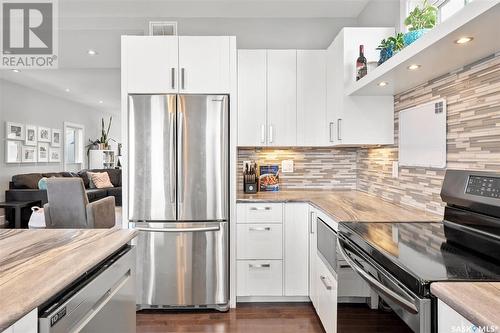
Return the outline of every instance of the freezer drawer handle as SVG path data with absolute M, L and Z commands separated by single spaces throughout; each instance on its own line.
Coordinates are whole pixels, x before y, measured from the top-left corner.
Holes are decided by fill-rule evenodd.
M 344 250 L 341 242 L 339 239 L 338 243 L 338 247 L 341 253 L 344 257 L 347 262 L 351 267 L 355 271 L 372 287 L 385 295 L 390 298 L 395 302 L 399 304 L 403 307 L 408 311 L 414 314 L 418 314 L 419 312 L 418 308 L 416 307 L 414 303 L 406 299 L 392 290 L 387 287 L 377 280 L 356 263 L 355 260 L 351 259 L 348 255 Z
M 251 227 L 250 226 L 249 231 L 269 231 L 272 229 L 269 227 L 263 227 L 261 228 Z
M 269 264 L 249 264 L 249 268 L 270 268 L 271 265 Z
M 107 305 L 110 300 L 121 290 L 123 286 L 127 283 L 131 276 L 131 272 L 129 269 L 126 273 L 117 284 L 116 286 L 108 290 L 101 298 L 77 325 L 77 326 L 70 331 L 71 333 L 75 332 L 80 332 L 99 312 L 103 307 Z
M 220 231 L 220 227 L 219 226 L 215 226 L 213 227 L 191 228 L 139 228 L 135 228 L 135 230 L 149 232 L 162 232 L 168 233 L 189 232 L 203 232 L 216 231 Z
M 324 285 L 327 290 L 331 290 L 332 288 L 332 286 L 328 284 L 326 280 L 327 280 L 325 276 L 320 276 L 320 279 Z
M 251 207 L 250 210 L 256 211 L 263 210 L 271 210 L 271 207 Z

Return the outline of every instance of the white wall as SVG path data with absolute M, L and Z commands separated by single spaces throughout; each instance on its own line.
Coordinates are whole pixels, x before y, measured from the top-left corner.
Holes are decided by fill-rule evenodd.
M 361 27 L 395 27 L 398 32 L 400 29 L 400 0 L 377 0 L 373 1 L 370 1 L 359 15 L 357 19 L 357 25 Z
M 67 121 L 80 124 L 85 126 L 85 135 L 84 139 L 87 143 L 89 138 L 96 138 L 100 136 L 101 117 L 108 119 L 110 115 L 102 113 L 82 104 L 75 103 L 65 99 L 0 79 L 0 195 L 0 202 L 5 199 L 5 191 L 8 187 L 8 183 L 13 175 L 18 174 L 36 172 L 57 172 L 63 170 L 63 163 L 8 164 L 5 163 L 5 122 L 9 121 L 58 129 L 63 129 L 63 123 Z M 121 138 L 120 115 L 113 115 L 113 123 L 110 136 L 120 142 Z

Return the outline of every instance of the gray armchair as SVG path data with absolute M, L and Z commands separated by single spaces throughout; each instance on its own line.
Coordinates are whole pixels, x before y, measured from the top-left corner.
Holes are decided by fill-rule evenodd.
M 47 189 L 48 203 L 44 205 L 45 221 L 47 228 L 62 228 L 81 229 L 104 228 L 110 228 L 114 227 L 116 223 L 115 214 L 115 198 L 111 196 L 89 203 L 82 178 L 53 178 L 47 180 Z

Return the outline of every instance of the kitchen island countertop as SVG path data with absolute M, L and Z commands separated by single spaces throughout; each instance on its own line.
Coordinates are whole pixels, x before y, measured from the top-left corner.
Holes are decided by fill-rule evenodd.
M 84 230 L 68 229 L 42 229 L 38 230 L 8 229 L 0 230 L 0 309 L 0 332 L 7 328 L 26 314 L 38 307 L 69 285 L 84 273 L 97 265 L 118 250 L 136 236 L 136 231 L 113 228 L 114 229 L 88 229 Z
M 240 191 L 237 196 L 237 202 L 307 202 L 324 212 L 337 222 L 442 222 L 442 215 L 429 212 L 408 206 L 399 205 L 389 202 L 378 197 L 364 192 L 353 190 L 284 190 L 277 192 L 259 192 L 256 194 L 246 194 Z

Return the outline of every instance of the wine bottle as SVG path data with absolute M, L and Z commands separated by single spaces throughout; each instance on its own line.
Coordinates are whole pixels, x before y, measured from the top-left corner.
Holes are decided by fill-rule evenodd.
M 367 74 L 367 61 L 364 55 L 364 46 L 360 44 L 359 49 L 359 57 L 357 58 L 356 65 L 356 81 L 360 80 L 363 77 Z

